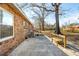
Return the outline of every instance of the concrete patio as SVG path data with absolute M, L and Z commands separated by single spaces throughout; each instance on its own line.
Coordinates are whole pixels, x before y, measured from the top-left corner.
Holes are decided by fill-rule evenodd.
M 44 36 L 37 36 L 33 38 L 30 38 L 21 43 L 16 49 L 13 49 L 15 50 L 8 55 L 10 56 L 68 56 L 56 46 L 51 42 Z

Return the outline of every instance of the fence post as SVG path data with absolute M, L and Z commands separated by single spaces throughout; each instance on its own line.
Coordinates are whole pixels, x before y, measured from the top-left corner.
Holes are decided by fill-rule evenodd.
M 65 34 L 64 43 L 64 48 L 66 48 L 67 40 L 67 36 Z

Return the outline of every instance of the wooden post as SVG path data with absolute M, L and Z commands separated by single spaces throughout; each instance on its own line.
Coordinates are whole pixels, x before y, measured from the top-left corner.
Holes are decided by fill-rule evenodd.
M 64 48 L 66 48 L 67 41 L 66 36 L 65 34 L 64 43 Z

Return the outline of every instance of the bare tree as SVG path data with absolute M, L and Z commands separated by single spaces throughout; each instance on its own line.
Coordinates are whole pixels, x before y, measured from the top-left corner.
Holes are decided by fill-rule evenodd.
M 56 34 L 61 34 L 59 24 L 59 17 L 60 13 L 59 15 L 59 9 L 61 4 L 59 3 L 51 3 L 52 9 L 47 9 L 46 7 L 42 6 L 36 5 L 36 7 L 42 8 L 48 12 L 50 11 L 51 12 L 55 12 L 56 25 L 56 29 L 54 30 L 56 30 Z
M 54 4 L 53 4 L 55 9 L 55 13 L 56 23 L 56 32 L 57 34 L 61 34 L 59 24 L 59 11 L 60 3 L 56 3 Z
M 47 13 L 51 12 L 52 14 L 55 13 L 56 26 L 55 30 L 56 32 L 56 34 L 61 34 L 59 24 L 59 15 L 63 15 L 59 13 L 61 12 L 58 11 L 60 11 L 60 7 L 61 3 L 51 3 L 51 5 L 50 3 L 51 7 L 50 9 L 49 6 L 47 7 L 46 5 L 50 5 L 48 4 L 43 3 L 41 4 L 37 4 L 33 3 L 35 4 L 32 3 L 30 4 L 29 4 L 28 8 L 31 7 L 33 8 L 31 8 L 33 12 L 39 16 L 40 16 L 40 20 L 42 24 L 42 30 L 44 30 L 44 20 L 48 14 Z M 24 7 L 24 6 L 28 5 L 26 4 L 22 5 L 23 9 Z M 27 8 L 26 6 L 25 10 Z M 38 11 L 39 8 L 40 11 Z
M 39 4 L 31 4 L 31 8 L 32 6 L 31 10 L 37 15 L 36 17 L 40 18 L 37 20 L 41 20 L 38 22 L 41 22 L 40 25 L 41 28 L 40 29 L 44 31 L 45 29 L 44 30 L 44 25 L 45 21 L 44 20 L 50 13 L 51 12 L 47 12 L 45 9 L 38 7 L 34 7 L 38 5 L 44 7 L 45 7 L 45 4 L 43 3 Z

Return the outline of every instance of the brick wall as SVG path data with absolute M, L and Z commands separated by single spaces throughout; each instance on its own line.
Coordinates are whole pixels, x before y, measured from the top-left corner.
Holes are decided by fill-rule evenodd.
M 23 17 L 22 16 L 21 17 L 19 13 L 15 13 L 18 11 L 14 12 L 14 11 L 10 6 L 10 4 L 8 7 L 8 4 L 0 4 L 0 7 L 4 8 L 6 10 L 14 15 L 14 20 L 13 18 L 14 24 L 14 37 L 8 40 L 1 42 L 0 43 L 0 55 L 8 55 L 11 50 L 12 52 L 13 47 L 14 48 L 22 42 L 25 38 L 25 34 L 26 30 L 25 32 L 23 25 L 23 21 L 25 21 Z M 29 28 L 28 26 L 27 28 Z

